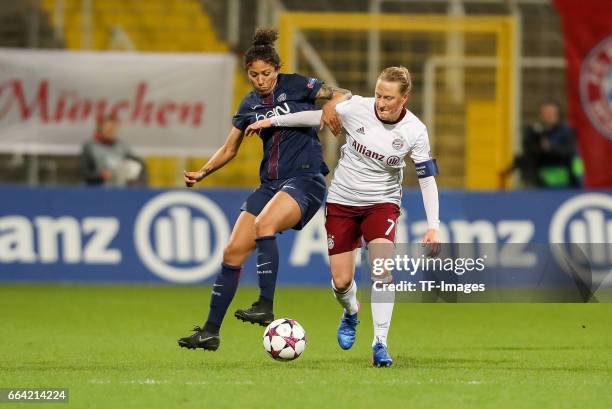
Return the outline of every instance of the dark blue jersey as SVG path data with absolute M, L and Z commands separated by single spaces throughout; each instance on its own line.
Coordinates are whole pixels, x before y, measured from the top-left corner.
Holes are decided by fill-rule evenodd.
M 271 180 L 290 178 L 305 173 L 316 173 L 328 174 L 329 170 L 323 159 L 321 144 L 319 140 L 316 128 L 312 127 L 293 128 L 285 127 L 263 129 L 260 135 L 263 142 L 263 149 L 264 155 L 260 167 L 260 176 L 262 183 Z M 321 81 L 296 74 L 279 74 L 276 86 L 271 94 L 263 98 L 255 91 L 250 92 L 242 101 L 239 108 L 232 121 L 233 126 L 243 131 L 252 123 L 268 117 L 315 109 L 315 97 L 322 85 Z

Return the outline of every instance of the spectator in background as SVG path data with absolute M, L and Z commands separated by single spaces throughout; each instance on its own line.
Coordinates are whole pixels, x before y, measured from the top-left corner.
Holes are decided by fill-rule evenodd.
M 568 124 L 563 121 L 560 105 L 554 101 L 546 101 L 540 107 L 540 120 L 526 128 L 522 142 L 523 154 L 515 159 L 514 168 L 519 168 L 524 185 L 528 187 L 551 188 L 572 188 L 580 187 L 582 172 L 580 159 L 577 152 L 575 131 Z
M 118 121 L 116 117 L 108 115 L 98 121 L 94 138 L 84 144 L 81 156 L 81 167 L 83 179 L 87 185 L 121 186 L 146 184 L 146 173 L 143 161 L 132 153 L 128 145 L 117 139 Z

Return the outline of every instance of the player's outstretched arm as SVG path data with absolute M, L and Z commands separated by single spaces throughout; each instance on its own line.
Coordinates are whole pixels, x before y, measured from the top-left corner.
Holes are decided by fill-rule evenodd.
M 335 109 L 336 105 L 351 98 L 353 94 L 348 90 L 324 84 L 317 94 L 316 99 L 325 99 L 330 100 L 323 106 L 323 110 L 320 123 L 320 129 L 323 129 L 324 125 L 328 126 L 334 135 L 339 135 L 342 130 L 342 124 L 339 116 Z
M 189 172 L 184 170 L 184 180 L 187 187 L 191 187 L 208 175 L 221 168 L 236 156 L 243 139 L 243 132 L 239 129 L 235 127 L 232 127 L 222 147 L 220 147 L 205 165 L 200 170 Z
M 262 129 L 273 127 L 313 127 L 318 125 L 320 121 L 322 112 L 320 109 L 315 111 L 302 111 L 268 118 L 257 121 L 247 127 L 244 134 L 248 136 L 255 134 L 259 134 Z

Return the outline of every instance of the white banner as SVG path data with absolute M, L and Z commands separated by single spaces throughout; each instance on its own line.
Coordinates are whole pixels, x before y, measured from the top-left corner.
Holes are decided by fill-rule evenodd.
M 190 54 L 103 52 L 83 52 L 0 49 L 0 152 L 60 154 L 78 154 L 84 142 L 93 137 L 97 119 L 102 116 L 116 114 L 119 119 L 118 137 L 130 145 L 138 155 L 205 156 L 212 154 L 222 144 L 231 125 L 231 109 L 235 58 L 230 54 Z

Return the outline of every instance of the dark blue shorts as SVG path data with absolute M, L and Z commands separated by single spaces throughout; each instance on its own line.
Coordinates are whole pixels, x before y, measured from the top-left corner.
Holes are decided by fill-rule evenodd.
M 282 191 L 287 193 L 299 204 L 301 211 L 301 220 L 292 228 L 296 230 L 301 230 L 310 220 L 316 213 L 324 201 L 326 190 L 325 180 L 322 174 L 305 174 L 293 178 L 273 180 L 262 184 L 248 197 L 241 207 L 241 211 L 246 211 L 258 217 L 258 215 L 277 192 Z

